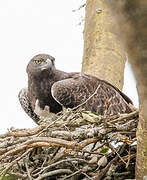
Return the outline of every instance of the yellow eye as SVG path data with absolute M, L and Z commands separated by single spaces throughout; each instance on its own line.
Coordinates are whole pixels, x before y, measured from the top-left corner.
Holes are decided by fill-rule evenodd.
M 40 60 L 35 60 L 33 61 L 37 64 L 41 64 L 42 61 Z

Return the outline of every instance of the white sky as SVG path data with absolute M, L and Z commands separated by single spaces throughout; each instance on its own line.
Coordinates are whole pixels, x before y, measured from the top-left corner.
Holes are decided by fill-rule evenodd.
M 0 133 L 4 132 L 9 127 L 23 128 L 36 127 L 35 123 L 28 117 L 22 109 L 18 101 L 18 93 L 20 89 L 27 86 L 27 82 L 26 65 L 33 56 L 40 53 L 48 53 L 56 58 L 56 67 L 65 71 L 80 71 L 83 52 L 83 26 L 76 25 L 80 22 L 81 15 L 83 14 L 82 10 L 75 13 L 72 12 L 73 9 L 77 9 L 83 0 L 49 0 L 4 0 L 0 0 L 0 47 L 1 51 L 0 58 L 0 68 L 1 66 L 0 75 L 1 88 L 0 95 Z M 135 86 L 135 82 L 131 73 L 129 66 L 127 65 L 125 72 L 125 84 L 124 91 L 133 101 L 136 106 L 138 105 L 137 95 Z

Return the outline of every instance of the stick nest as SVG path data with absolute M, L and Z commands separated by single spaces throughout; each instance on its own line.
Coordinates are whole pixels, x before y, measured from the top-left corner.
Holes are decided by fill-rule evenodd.
M 49 179 L 53 180 L 56 179 L 61 180 L 69 179 L 73 180 L 98 179 L 96 180 L 105 179 L 117 179 L 134 178 L 136 154 L 136 130 L 138 118 L 138 110 L 135 111 L 129 114 L 118 115 L 109 117 L 107 116 L 100 116 L 87 111 L 66 109 L 62 112 L 54 116 L 41 120 L 40 125 L 33 129 L 10 129 L 7 133 L 0 135 L 0 179 L 3 180 L 8 177 L 15 179 L 44 180 Z

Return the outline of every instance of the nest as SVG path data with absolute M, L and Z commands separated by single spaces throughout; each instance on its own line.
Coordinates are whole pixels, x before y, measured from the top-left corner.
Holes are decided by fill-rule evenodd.
M 98 179 L 96 180 L 105 179 L 117 179 L 134 178 L 135 174 L 136 146 L 136 130 L 138 118 L 138 110 L 135 111 L 129 114 L 118 115 L 109 117 L 107 116 L 100 116 L 87 111 L 67 109 L 55 116 L 41 120 L 40 125 L 32 129 L 10 129 L 7 133 L 0 135 L 0 179 L 2 180 L 6 177 L 13 177 L 13 179 L 45 180 L 48 179 L 54 180 L 55 179 L 61 180 L 69 179 L 73 180 Z

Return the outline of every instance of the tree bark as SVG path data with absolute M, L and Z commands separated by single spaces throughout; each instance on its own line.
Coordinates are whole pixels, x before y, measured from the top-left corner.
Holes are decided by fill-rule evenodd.
M 124 77 L 124 70 L 126 59 L 126 55 L 125 53 L 118 37 L 112 30 L 113 28 L 112 23 L 113 25 L 113 18 L 111 12 L 107 7 L 105 3 L 105 0 L 87 0 L 86 5 L 85 30 L 84 28 L 84 53 L 82 67 L 82 72 L 86 72 L 85 73 L 94 75 L 100 78 L 108 81 L 119 88 L 120 89 L 122 89 L 123 85 Z
M 137 144 L 138 142 L 137 148 L 136 171 L 136 180 L 140 180 L 144 179 L 144 176 L 147 176 L 147 1 L 145 0 L 117 0 L 117 4 L 115 0 L 111 0 L 110 4 L 110 0 L 106 0 L 113 11 L 116 15 L 116 17 L 120 26 L 120 32 L 122 39 L 122 41 L 124 44 L 128 53 L 129 60 L 131 64 L 137 81 L 137 85 L 139 97 L 140 111 L 140 115 L 137 133 Z

